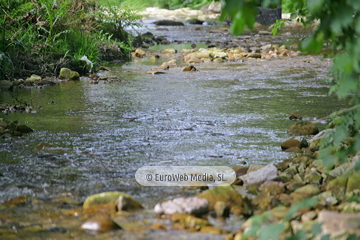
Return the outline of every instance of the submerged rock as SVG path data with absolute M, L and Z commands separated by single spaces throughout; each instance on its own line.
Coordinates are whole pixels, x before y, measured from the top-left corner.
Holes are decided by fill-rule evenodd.
M 157 20 L 159 21 L 154 21 L 153 24 L 160 26 L 184 26 L 184 23 L 178 21 L 168 20 Z
M 155 213 L 160 214 L 165 214 L 170 215 L 176 213 L 186 213 L 190 214 L 199 215 L 205 214 L 208 210 L 208 206 L 209 204 L 208 200 L 204 198 L 193 197 L 183 198 L 185 197 L 181 197 L 179 198 L 175 198 L 175 199 L 156 204 L 154 208 Z
M 185 66 L 184 69 L 183 67 L 181 71 L 183 72 L 196 71 L 198 70 L 192 65 L 188 65 L 190 66 Z
M 121 229 L 121 227 L 114 222 L 110 217 L 104 215 L 100 215 L 92 218 L 83 223 L 80 227 L 80 229 L 86 230 L 95 231 L 101 232 L 114 230 L 119 229 Z

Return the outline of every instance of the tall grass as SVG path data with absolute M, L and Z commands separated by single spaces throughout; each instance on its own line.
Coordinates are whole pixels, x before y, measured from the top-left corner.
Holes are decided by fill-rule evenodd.
M 111 15 L 104 21 L 101 7 L 95 0 L 3 0 L 0 3 L 0 79 L 9 79 L 34 73 L 41 74 L 55 74 L 62 66 L 70 66 L 75 63 L 78 65 L 84 64 L 83 69 L 88 71 L 86 63 L 77 60 L 86 55 L 93 63 L 100 62 L 102 58 L 98 48 L 98 43 L 100 42 L 111 45 L 116 43 L 120 46 L 129 46 L 129 36 L 125 33 L 123 28 L 119 28 L 118 23 L 129 25 L 139 17 L 129 11 L 124 15 Z

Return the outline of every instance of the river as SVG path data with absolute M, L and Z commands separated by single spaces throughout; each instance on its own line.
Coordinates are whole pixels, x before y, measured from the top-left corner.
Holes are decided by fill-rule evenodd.
M 169 69 L 166 74 L 157 75 L 145 74 L 151 67 L 160 65 L 165 59 L 160 59 L 153 63 L 148 58 L 138 59 L 112 66 L 112 72 L 103 74 L 116 75 L 121 81 L 108 83 L 90 84 L 88 80 L 61 82 L 52 87 L 19 89 L 12 92 L 0 92 L 0 102 L 14 103 L 14 96 L 35 106 L 43 106 L 34 113 L 11 113 L 6 116 L 0 112 L 0 118 L 19 121 L 33 128 L 35 132 L 16 139 L 0 139 L 0 202 L 24 195 L 45 199 L 54 199 L 66 193 L 81 201 L 91 194 L 107 191 L 122 191 L 130 194 L 150 210 L 161 199 L 171 197 L 193 195 L 193 192 L 177 187 L 143 187 L 136 182 L 134 177 L 136 170 L 143 166 L 228 166 L 276 163 L 293 155 L 281 151 L 280 144 L 291 137 L 287 133 L 287 128 L 295 122 L 288 119 L 290 112 L 295 111 L 311 118 L 325 116 L 346 105 L 339 102 L 336 97 L 328 95 L 330 85 L 325 81 L 331 60 L 319 56 L 303 55 L 290 58 L 286 57 L 268 60 L 264 59 L 247 59 L 243 62 L 201 63 L 196 65 L 198 72 L 182 72 L 180 67 Z M 54 146 L 41 151 L 33 151 L 40 142 Z

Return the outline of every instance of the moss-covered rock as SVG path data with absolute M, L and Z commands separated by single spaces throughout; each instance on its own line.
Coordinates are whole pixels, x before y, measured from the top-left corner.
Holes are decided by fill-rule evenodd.
M 200 198 L 204 198 L 208 200 L 209 204 L 209 209 L 210 211 L 214 211 L 214 207 L 216 203 L 221 201 L 226 203 L 230 208 L 230 212 L 239 214 L 243 214 L 245 210 L 244 207 L 244 200 L 242 196 L 231 186 L 221 186 L 211 189 L 207 190 L 203 192 L 196 197 Z
M 352 175 L 348 178 L 348 179 L 346 187 L 346 193 L 350 193 L 354 191 L 355 190 L 360 190 L 360 173 L 356 173 Z
M 339 198 L 343 198 L 346 191 L 348 179 L 348 177 L 347 175 L 343 175 L 332 180 L 327 184 L 326 189 L 327 191 L 331 191 L 335 196 Z
M 104 193 L 95 194 L 88 197 L 86 199 L 84 202 L 83 207 L 85 209 L 92 206 L 102 204 L 113 203 L 115 204 L 119 198 L 121 196 L 125 197 L 127 201 L 131 202 L 132 208 L 133 209 L 138 209 L 142 208 L 141 204 L 139 203 L 128 194 L 121 192 L 102 192 Z
M 59 78 L 62 79 L 79 80 L 80 78 L 80 74 L 78 72 L 70 70 L 71 69 L 65 68 L 61 68 L 60 71 Z
M 315 135 L 320 132 L 317 126 L 310 122 L 300 122 L 294 124 L 288 129 L 288 133 L 290 134 L 299 135 Z
M 20 124 L 16 126 L 16 131 L 17 131 L 21 133 L 29 133 L 33 132 L 33 129 L 32 129 L 26 125 L 22 124 Z

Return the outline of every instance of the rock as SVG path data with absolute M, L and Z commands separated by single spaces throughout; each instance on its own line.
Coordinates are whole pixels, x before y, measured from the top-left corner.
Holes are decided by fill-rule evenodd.
M 238 177 L 244 181 L 244 184 L 253 184 L 266 181 L 272 180 L 276 178 L 277 178 L 277 169 L 274 165 L 270 164 L 268 165 L 267 165 L 258 170 L 248 173 L 247 174 L 240 177 Z
M 354 169 L 355 165 L 353 162 L 347 162 L 345 163 L 340 165 L 330 171 L 329 174 L 330 176 L 335 178 L 338 177 L 339 177 L 350 171 Z
M 271 201 L 271 197 L 269 192 L 261 192 L 259 195 L 252 199 L 252 203 L 257 206 L 261 209 L 268 209 L 270 206 Z
M 228 231 L 222 230 L 222 229 L 211 226 L 204 226 L 200 229 L 200 233 L 210 234 L 214 235 L 218 235 L 228 233 Z
M 16 131 L 20 132 L 21 133 L 28 133 L 33 132 L 33 129 L 32 129 L 26 125 L 22 124 L 20 124 L 16 126 Z
M 348 177 L 349 176 L 343 175 L 341 176 L 336 178 L 332 180 L 327 184 L 326 189 L 327 191 L 331 191 L 333 193 L 335 197 L 339 198 L 343 198 L 345 194 L 347 185 Z
M 235 171 L 236 174 L 236 177 L 242 176 L 246 174 L 249 168 L 248 167 L 240 166 L 235 166 L 231 168 Z
M 319 131 L 316 125 L 313 124 L 309 122 L 299 122 L 301 123 L 296 123 L 289 127 L 288 132 L 289 134 L 300 135 L 315 135 L 320 132 Z
M 27 82 L 32 82 L 30 83 L 39 82 L 43 79 L 39 76 L 34 74 L 29 77 L 31 78 L 27 78 L 26 81 Z
M 301 120 L 303 117 L 297 113 L 295 112 L 291 112 L 289 118 L 291 120 Z
M 118 199 L 116 201 L 117 210 L 120 211 L 131 211 L 141 209 L 143 208 L 139 203 L 132 198 L 124 195 L 120 195 Z
M 11 90 L 13 87 L 13 82 L 6 80 L 0 80 L 0 90 Z
M 304 212 L 306 213 L 302 214 L 301 219 L 303 222 L 310 221 L 314 220 L 317 216 L 317 213 L 314 211 L 310 211 L 308 212 Z
M 215 13 L 221 13 L 221 2 L 217 2 L 213 1 L 212 2 L 208 7 L 208 11 Z
M 321 183 L 322 177 L 319 173 L 311 172 L 307 174 L 304 177 L 304 181 L 307 183 L 315 184 L 319 184 Z
M 187 23 L 195 25 L 201 25 L 205 22 L 195 18 L 193 18 L 191 19 L 186 20 Z
M 156 204 L 154 208 L 155 213 L 160 214 L 165 214 L 170 215 L 176 213 L 186 213 L 190 214 L 199 215 L 205 214 L 208 210 L 209 202 L 205 198 L 193 197 L 183 198 L 185 197 L 181 197 L 179 198 L 175 198 L 175 199 Z
M 62 79 L 78 80 L 80 79 L 80 75 L 79 73 L 75 71 L 71 71 L 70 69 L 66 68 L 61 68 L 60 71 L 59 78 Z
M 115 223 L 110 217 L 104 215 L 100 215 L 92 218 L 83 223 L 80 227 L 80 229 L 94 231 L 101 232 L 114 230 L 119 229 L 121 229 L 120 226 Z
M 264 167 L 265 165 L 256 164 L 252 164 L 248 169 L 247 173 L 253 172 L 258 170 Z
M 183 72 L 196 71 L 198 70 L 192 65 L 188 65 L 190 66 L 185 66 L 184 69 L 183 67 L 181 71 Z
M 348 180 L 346 188 L 346 193 L 350 193 L 354 191 L 355 190 L 360 190 L 360 173 L 356 173 L 352 175 L 348 178 Z
M 354 234 L 360 237 L 360 229 L 359 225 L 360 221 L 360 214 L 348 214 L 329 211 L 324 210 L 319 212 L 318 217 L 318 222 L 323 224 L 322 225 L 322 234 L 327 235 L 325 234 L 330 234 L 332 239 L 340 235 L 345 233 L 349 233 Z
M 287 140 L 281 144 L 281 148 L 283 151 L 288 149 L 291 148 L 295 147 L 300 148 L 301 142 L 299 140 L 295 139 L 291 139 Z
M 88 207 L 83 210 L 83 214 L 92 215 L 106 214 L 108 215 L 113 214 L 117 212 L 117 207 L 115 203 L 107 203 L 105 204 L 101 204 L 95 205 Z
M 184 23 L 178 21 L 168 20 L 157 20 L 159 21 L 155 21 L 152 23 L 158 26 L 184 26 Z
M 273 181 L 270 181 L 266 182 L 260 186 L 260 190 L 263 192 L 269 192 L 271 196 L 272 195 L 277 195 L 285 192 L 285 187 L 284 183 L 280 182 Z
M 293 193 L 300 194 L 306 196 L 310 196 L 318 194 L 320 191 L 319 187 L 312 184 L 307 184 L 309 185 L 306 185 L 295 190 Z
M 170 68 L 167 62 L 162 63 L 160 66 L 154 67 L 152 68 L 153 70 L 156 69 L 168 70 Z
M 221 201 L 229 204 L 230 212 L 236 214 L 242 214 L 246 211 L 243 198 L 233 187 L 234 186 L 228 185 L 230 186 L 225 186 L 215 187 L 211 189 L 205 191 L 201 193 L 196 197 L 200 198 L 204 198 L 208 200 L 209 204 L 208 209 L 209 207 L 209 211 L 214 211 L 216 202 L 217 202 Z
M 217 218 L 224 218 L 222 217 L 226 218 L 229 217 L 230 212 L 229 209 L 229 208 L 226 203 L 222 201 L 219 201 L 215 203 L 214 208 L 216 215 Z
M 137 50 L 136 48 L 134 55 L 136 56 L 134 57 L 143 58 L 146 54 L 147 53 L 143 50 L 139 48 Z
M 145 73 L 155 75 L 161 74 L 165 74 L 167 72 L 163 71 L 148 71 Z
M 303 153 L 303 149 L 302 151 L 299 147 L 293 147 L 289 148 L 285 150 L 284 151 L 284 152 L 293 153 Z
M 165 49 L 160 52 L 163 54 L 173 54 L 177 53 L 177 50 L 172 48 L 168 48 L 170 49 Z
M 123 196 L 127 198 L 127 201 L 131 201 L 134 206 L 136 206 L 136 208 L 142 208 L 141 204 L 140 204 L 128 194 L 120 192 L 102 192 L 104 193 L 95 194 L 88 197 L 86 199 L 84 202 L 83 207 L 85 209 L 91 206 L 101 204 L 114 203 L 118 200 L 120 196 Z
M 261 53 L 258 53 L 254 52 L 256 53 L 248 53 L 246 57 L 249 58 L 261 58 L 262 57 Z

